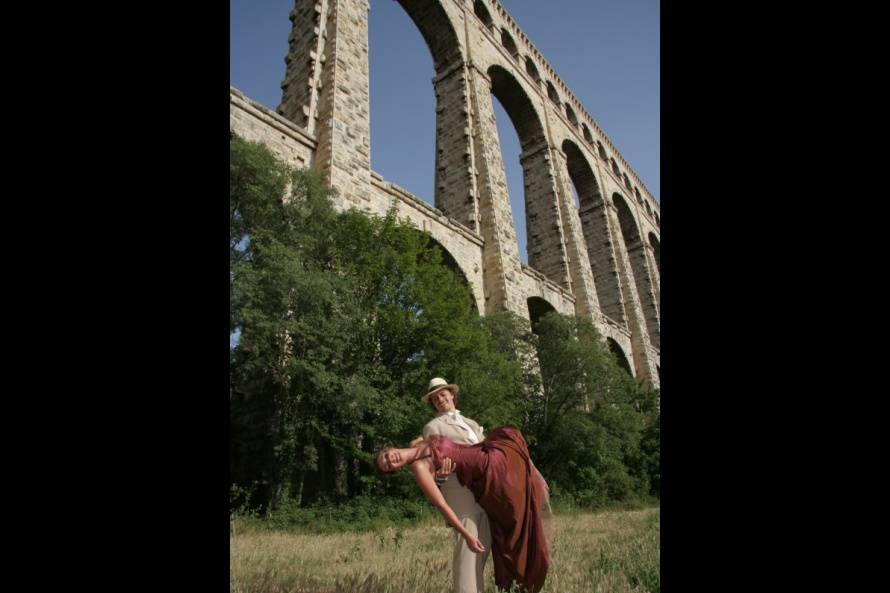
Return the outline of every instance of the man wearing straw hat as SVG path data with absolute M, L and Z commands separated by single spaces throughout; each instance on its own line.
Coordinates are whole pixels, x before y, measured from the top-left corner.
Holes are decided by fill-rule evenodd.
M 436 476 L 436 481 L 446 501 L 458 516 L 465 527 L 477 536 L 485 548 L 485 552 L 479 555 L 470 550 L 465 539 L 455 532 L 455 544 L 453 554 L 453 575 L 454 593 L 482 593 L 484 588 L 483 569 L 491 547 L 491 537 L 488 517 L 483 509 L 479 506 L 470 490 L 461 485 L 455 476 L 451 475 L 455 468 L 450 459 L 445 459 L 440 471 Z M 473 444 L 483 441 L 483 429 L 478 423 L 461 415 L 456 407 L 459 385 L 449 384 L 444 378 L 436 377 L 431 380 L 421 400 L 432 407 L 439 414 L 424 426 L 423 436 L 425 440 L 434 435 L 442 435 L 459 444 Z

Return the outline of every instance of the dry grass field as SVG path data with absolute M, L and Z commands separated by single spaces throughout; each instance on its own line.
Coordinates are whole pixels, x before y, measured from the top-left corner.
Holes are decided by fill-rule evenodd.
M 230 542 L 230 593 L 451 593 L 451 553 L 453 533 L 442 521 L 427 521 L 409 529 L 388 528 L 379 532 L 323 535 L 246 531 L 235 523 Z M 659 593 L 659 508 L 559 515 L 554 518 L 552 560 L 543 593 Z M 486 565 L 487 593 L 495 593 L 491 560 Z

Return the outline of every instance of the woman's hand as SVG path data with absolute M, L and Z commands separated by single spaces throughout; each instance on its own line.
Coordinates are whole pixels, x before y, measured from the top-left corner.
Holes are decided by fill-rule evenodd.
M 475 553 L 479 554 L 485 552 L 485 548 L 479 539 L 468 533 L 464 536 L 470 550 Z

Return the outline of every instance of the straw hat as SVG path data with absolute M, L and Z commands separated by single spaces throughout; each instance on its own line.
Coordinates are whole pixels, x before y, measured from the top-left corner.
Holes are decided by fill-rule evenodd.
M 449 384 L 445 379 L 438 377 L 431 379 L 428 385 L 426 394 L 422 396 L 421 401 L 428 403 L 430 397 L 435 393 L 446 388 L 450 389 L 455 397 L 459 391 L 459 386 L 455 384 Z

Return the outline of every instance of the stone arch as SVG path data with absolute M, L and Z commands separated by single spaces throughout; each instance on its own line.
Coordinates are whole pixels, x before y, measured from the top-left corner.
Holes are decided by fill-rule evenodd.
M 612 338 L 608 336 L 607 340 L 610 350 L 617 360 L 619 366 L 627 372 L 632 377 L 634 376 L 628 359 L 622 347 Z
M 547 93 L 549 98 L 555 105 L 560 106 L 561 102 L 559 95 L 555 87 L 551 81 L 547 81 Z
M 533 79 L 536 84 L 540 84 L 541 78 L 533 59 L 529 56 L 526 56 L 525 66 L 527 74 Z
M 625 187 L 629 190 L 633 189 L 632 188 L 632 185 L 626 173 L 622 173 L 622 175 Z
M 576 128 L 580 125 L 577 117 L 574 111 L 567 101 L 565 104 L 565 110 L 566 116 L 572 126 Z
M 651 231 L 648 235 L 649 242 L 653 249 L 654 257 L 659 274 L 660 274 L 660 243 L 658 239 Z
M 494 22 L 485 4 L 482 0 L 475 0 L 474 5 L 474 13 L 486 27 L 490 32 L 494 27 Z
M 620 193 L 614 192 L 612 198 L 613 202 L 618 212 L 618 216 L 622 234 L 626 244 L 632 244 L 640 241 L 640 235 L 638 225 L 630 207 L 624 197 Z
M 587 125 L 582 123 L 582 133 L 585 140 L 589 143 L 593 143 L 593 139 L 590 131 Z
M 596 144 L 599 157 L 604 161 L 608 160 L 607 159 L 607 155 L 603 146 L 601 142 L 597 140 Z
M 619 168 L 614 158 L 610 158 L 611 169 L 616 176 L 620 178 L 621 177 L 621 173 Z
M 491 91 L 501 104 L 508 115 L 517 133 L 523 152 L 545 140 L 544 128 L 540 117 L 527 93 L 510 72 L 500 65 L 495 64 L 489 67 L 487 73 L 491 81 Z
M 634 190 L 634 192 L 637 200 L 640 204 L 644 203 L 640 193 L 638 188 L 635 185 Z
M 478 314 L 480 310 L 476 301 L 472 284 L 467 273 L 449 250 L 435 237 L 430 233 L 425 233 L 429 239 L 429 247 L 439 249 L 442 255 L 442 263 L 451 270 L 455 272 L 469 290 L 470 298 L 470 303 L 472 310 Z
M 537 323 L 547 314 L 556 312 L 556 309 L 547 301 L 540 297 L 535 296 L 527 298 L 527 304 L 530 322 L 532 331 L 537 334 Z
M 474 230 L 478 230 L 475 225 L 476 216 L 474 204 L 467 202 L 466 196 L 472 192 L 473 178 L 465 163 L 451 156 L 470 154 L 470 138 L 461 131 L 470 125 L 467 95 L 469 91 L 465 71 L 458 66 L 464 61 L 463 48 L 451 17 L 444 7 L 443 3 L 424 0 L 397 0 L 417 27 L 431 54 L 436 75 L 433 84 L 436 101 L 435 114 L 436 146 L 434 180 L 434 205 L 447 215 Z
M 519 51 L 517 46 L 511 35 L 509 33 L 505 28 L 501 28 L 501 42 L 504 47 L 512 57 L 513 59 L 518 61 L 519 57 Z
M 530 266 L 559 283 L 563 282 L 566 271 L 560 268 L 565 262 L 552 260 L 549 265 L 545 260 L 546 250 L 553 243 L 554 225 L 553 215 L 556 198 L 553 184 L 540 183 L 541 172 L 549 169 L 550 165 L 545 132 L 542 119 L 525 89 L 511 73 L 501 65 L 495 64 L 488 67 L 487 74 L 491 82 L 491 93 L 503 107 L 517 134 L 521 152 L 519 158 L 523 173 L 524 200 L 528 261 Z M 521 222 L 514 220 L 517 225 Z
M 432 55 L 436 72 L 440 73 L 457 59 L 462 59 L 463 53 L 461 43 L 451 20 L 441 3 L 422 0 L 396 0 L 408 14 L 417 27 L 425 41 Z
M 616 192 L 612 196 L 618 215 L 619 223 L 627 254 L 630 261 L 633 279 L 644 315 L 650 340 L 654 347 L 660 349 L 660 338 L 659 321 L 653 282 L 646 263 L 645 249 L 638 225 L 627 202 L 623 196 Z
M 647 214 L 651 217 L 653 213 L 653 212 L 650 205 L 647 200 L 647 202 L 644 203 Z
M 624 308 L 615 258 L 615 254 L 608 228 L 607 209 L 598 183 L 592 168 L 579 147 L 573 141 L 566 139 L 561 147 L 566 156 L 568 174 L 578 194 L 579 202 L 579 215 L 600 308 L 604 314 L 620 324 L 626 324 Z

